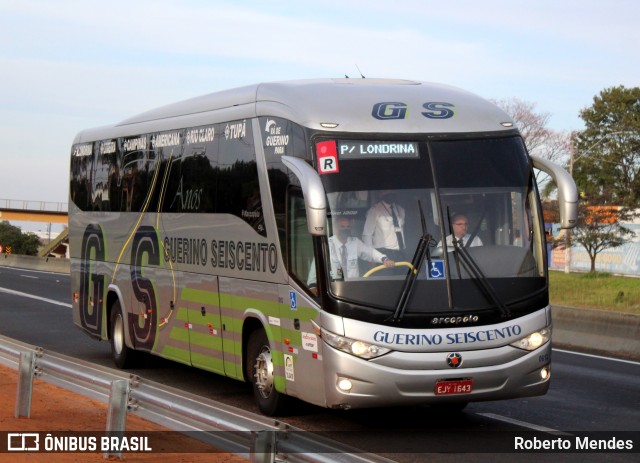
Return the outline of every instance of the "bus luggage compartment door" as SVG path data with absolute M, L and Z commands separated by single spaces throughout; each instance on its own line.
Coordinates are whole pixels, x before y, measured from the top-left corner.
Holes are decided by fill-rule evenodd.
M 225 374 L 223 342 L 223 332 L 221 320 L 220 301 L 218 282 L 218 277 L 211 276 L 205 281 L 201 281 L 196 287 L 187 287 L 182 290 L 182 302 L 188 306 L 188 325 L 191 362 L 193 366 L 220 374 Z

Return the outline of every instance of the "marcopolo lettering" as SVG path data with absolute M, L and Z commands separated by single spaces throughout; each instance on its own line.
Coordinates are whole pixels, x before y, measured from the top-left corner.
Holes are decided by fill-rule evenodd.
M 470 323 L 477 323 L 479 320 L 479 316 L 470 314 L 468 315 L 459 316 L 443 317 L 435 317 L 431 320 L 431 324 L 436 325 L 454 325 Z

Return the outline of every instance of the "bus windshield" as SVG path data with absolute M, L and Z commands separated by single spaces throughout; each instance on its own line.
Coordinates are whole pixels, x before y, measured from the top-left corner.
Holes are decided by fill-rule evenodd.
M 338 299 L 383 311 L 394 310 L 410 272 L 414 272 L 415 281 L 405 314 L 430 314 L 454 310 L 495 309 L 498 305 L 520 303 L 546 288 L 543 237 L 534 181 L 523 144 L 518 137 L 507 138 L 440 141 L 373 141 L 335 140 L 336 170 L 321 175 L 327 195 L 329 231 L 323 245 L 325 272 L 331 294 Z M 421 238 L 428 241 L 428 248 L 418 257 L 417 250 Z M 495 296 L 487 297 L 487 286 Z

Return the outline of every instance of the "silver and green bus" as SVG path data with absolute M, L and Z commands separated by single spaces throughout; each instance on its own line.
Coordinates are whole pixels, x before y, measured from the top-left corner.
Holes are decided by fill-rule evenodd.
M 476 95 L 447 86 L 414 81 L 377 79 L 323 79 L 258 84 L 202 96 L 149 111 L 116 124 L 79 132 L 72 145 L 69 210 L 73 322 L 92 337 L 110 342 L 115 365 L 125 368 L 149 353 L 253 384 L 255 399 L 263 414 L 278 415 L 292 397 L 323 407 L 342 409 L 424 404 L 461 409 L 467 402 L 541 395 L 549 389 L 552 327 L 544 226 L 533 168 L 546 172 L 556 181 L 562 226 L 569 229 L 575 222 L 577 195 L 571 176 L 554 164 L 530 156 L 510 116 Z M 394 221 L 395 249 L 370 237 L 376 221 Z M 332 255 L 339 236 L 356 244 L 360 251 L 346 263 Z M 398 217 L 371 216 L 391 192 Z M 458 220 L 465 222 L 467 240 L 451 238 Z

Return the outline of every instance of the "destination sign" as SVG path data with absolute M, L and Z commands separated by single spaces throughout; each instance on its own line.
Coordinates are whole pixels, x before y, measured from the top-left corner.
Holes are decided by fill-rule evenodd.
M 338 142 L 338 153 L 340 159 L 367 159 L 418 158 L 419 156 L 418 147 L 418 143 L 414 142 L 357 141 L 345 141 L 343 140 Z

